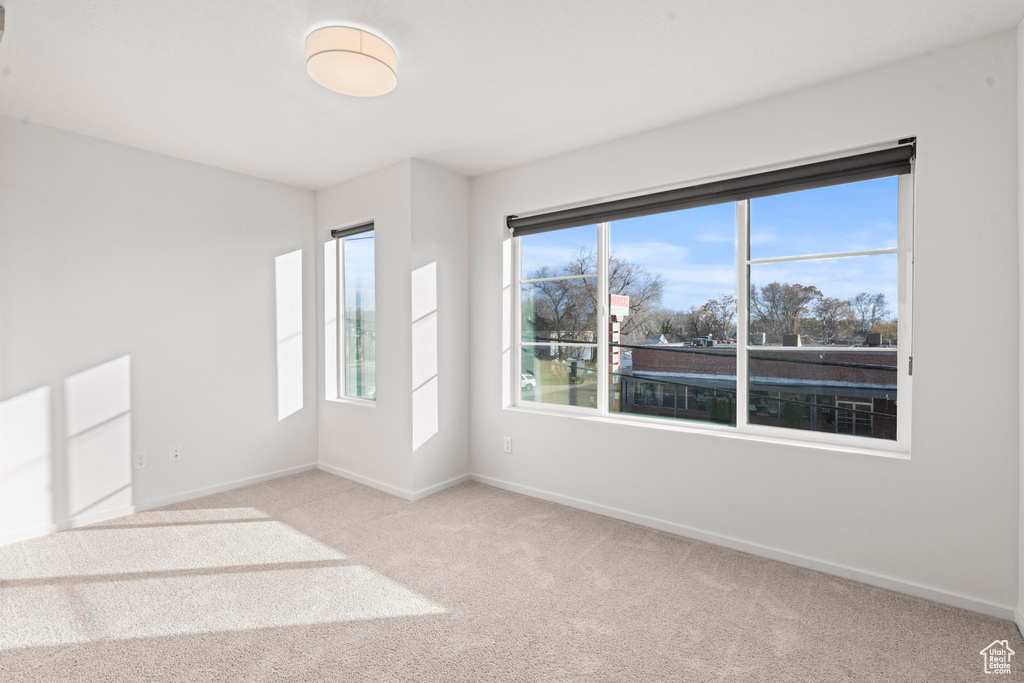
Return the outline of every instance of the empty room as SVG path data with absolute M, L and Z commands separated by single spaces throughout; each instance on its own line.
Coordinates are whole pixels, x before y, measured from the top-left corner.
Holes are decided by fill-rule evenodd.
M 0 0 L 0 681 L 563 681 L 946 682 L 1024 679 L 1023 400 L 1024 0 L 639 0 Z

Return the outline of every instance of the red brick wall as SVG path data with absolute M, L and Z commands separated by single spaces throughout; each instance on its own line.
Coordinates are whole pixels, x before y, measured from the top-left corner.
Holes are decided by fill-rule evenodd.
M 776 361 L 770 360 L 777 358 L 811 360 L 822 360 L 834 362 L 868 364 L 895 368 L 897 359 L 897 352 L 828 351 L 812 350 L 783 352 L 766 350 L 751 351 L 749 374 L 756 377 L 777 377 L 781 379 L 800 379 L 827 382 L 845 382 L 896 386 L 896 371 L 880 370 Z M 696 353 L 677 351 L 649 347 L 632 350 L 633 372 L 659 372 L 734 376 L 736 372 L 736 350 L 727 348 L 695 349 Z

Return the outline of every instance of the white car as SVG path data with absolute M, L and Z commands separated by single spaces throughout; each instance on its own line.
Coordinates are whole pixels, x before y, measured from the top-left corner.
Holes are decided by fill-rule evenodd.
M 522 391 L 532 391 L 536 388 L 537 384 L 536 380 L 532 374 L 533 373 L 525 372 L 521 376 L 521 385 Z

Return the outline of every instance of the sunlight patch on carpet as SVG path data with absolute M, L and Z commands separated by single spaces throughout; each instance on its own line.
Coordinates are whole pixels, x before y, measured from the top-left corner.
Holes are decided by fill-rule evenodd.
M 51 584 L 4 588 L 0 600 L 4 613 L 20 615 L 16 623 L 0 630 L 0 649 L 192 634 L 438 614 L 446 610 L 414 592 L 362 565 L 217 573 L 199 576 L 170 576 L 73 584 L 57 581 Z
M 131 573 L 345 559 L 344 555 L 277 520 L 133 527 L 94 527 L 64 532 L 6 547 L 0 555 L 0 581 Z

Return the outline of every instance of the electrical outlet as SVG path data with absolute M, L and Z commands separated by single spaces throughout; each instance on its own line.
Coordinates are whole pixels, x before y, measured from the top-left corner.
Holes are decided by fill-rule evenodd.
M 175 444 L 170 446 L 169 454 L 169 458 L 170 462 L 176 462 L 181 460 L 182 456 L 182 444 Z
M 144 450 L 138 451 L 133 454 L 133 469 L 136 470 L 144 469 L 148 467 L 148 452 Z
M 512 438 L 507 435 L 504 439 L 504 453 L 508 454 L 512 454 Z

